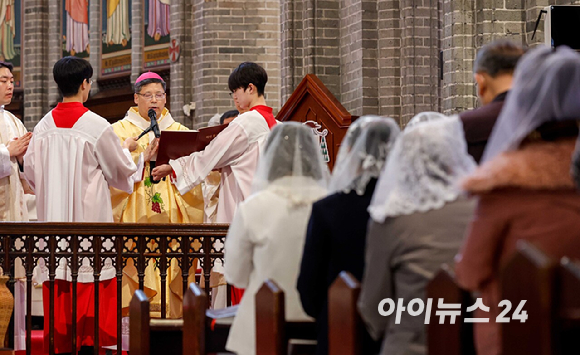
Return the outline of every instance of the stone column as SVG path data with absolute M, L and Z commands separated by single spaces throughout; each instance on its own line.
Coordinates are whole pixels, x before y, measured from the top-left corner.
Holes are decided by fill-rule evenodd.
M 191 86 L 191 73 L 193 57 L 192 52 L 192 36 L 191 31 L 186 31 L 186 20 L 192 16 L 192 12 L 191 0 L 184 0 L 178 2 L 176 1 L 171 4 L 171 17 L 170 30 L 171 40 L 176 40 L 180 47 L 180 56 L 177 62 L 171 64 L 171 91 L 171 95 L 170 110 L 174 119 L 179 122 L 187 126 L 192 127 L 192 117 L 187 117 L 183 110 L 183 106 L 190 103 L 192 99 Z
M 52 69 L 55 63 L 62 58 L 62 45 L 63 41 L 62 32 L 62 23 L 61 14 L 62 2 L 57 0 L 49 2 L 48 11 L 48 16 L 49 20 L 48 25 L 48 59 L 47 63 L 48 89 L 48 105 L 55 105 L 59 99 L 60 95 L 59 94 L 57 85 L 53 78 Z
M 401 114 L 401 71 L 400 67 L 401 59 L 401 37 L 400 0 L 378 0 L 378 50 L 378 64 L 379 68 L 378 77 L 378 92 L 380 109 L 379 114 L 393 118 L 399 121 Z
M 437 49 L 439 45 L 439 33 L 436 29 L 439 23 L 436 0 L 401 0 L 401 24 L 402 28 L 401 37 L 401 98 L 402 102 L 401 117 L 401 123 L 404 124 L 421 111 L 439 111 L 439 57 Z
M 93 83 L 91 89 L 91 94 L 94 95 L 99 92 L 99 89 L 97 79 L 100 75 L 101 71 L 102 47 L 102 38 L 101 34 L 102 26 L 102 13 L 101 0 L 90 0 L 89 5 L 89 42 L 90 52 L 89 61 L 93 69 Z
M 280 2 L 272 0 L 236 0 L 225 2 L 217 2 L 201 0 L 194 0 L 193 51 L 194 59 L 192 81 L 195 88 L 194 100 L 196 105 L 196 110 L 193 127 L 206 123 L 213 115 L 235 108 L 230 96 L 227 83 L 230 73 L 236 66 L 245 61 L 257 62 L 265 68 L 269 77 L 265 93 L 267 103 L 273 107 L 276 114 L 280 106 Z
M 464 0 L 443 0 L 443 7 L 444 19 L 442 44 L 443 58 L 444 62 L 442 96 L 443 113 L 448 115 L 461 112 L 475 107 L 477 99 L 473 82 L 473 61 L 475 54 L 475 45 L 474 40 L 475 36 L 474 15 L 475 2 Z
M 132 19 L 132 31 L 131 35 L 132 41 L 131 56 L 132 60 L 131 77 L 131 83 L 134 83 L 141 73 L 143 64 L 144 34 L 144 21 L 143 17 L 144 9 L 144 0 L 132 0 L 132 9 L 131 13 Z
M 48 99 L 48 83 L 49 73 L 47 69 L 48 65 L 48 48 L 49 40 L 47 28 L 49 27 L 48 15 L 49 11 L 49 0 L 23 0 L 24 17 L 23 26 L 24 41 L 23 45 L 24 53 L 23 59 L 24 105 L 24 114 L 23 121 L 28 130 L 32 130 L 37 122 L 45 115 L 49 108 Z

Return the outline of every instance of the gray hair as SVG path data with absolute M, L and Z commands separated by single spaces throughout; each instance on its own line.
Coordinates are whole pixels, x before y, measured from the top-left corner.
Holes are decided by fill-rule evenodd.
M 495 77 L 500 74 L 512 74 L 520 58 L 525 52 L 524 48 L 514 43 L 507 40 L 498 40 L 483 46 L 478 52 L 475 59 L 473 73 L 486 73 L 492 77 Z

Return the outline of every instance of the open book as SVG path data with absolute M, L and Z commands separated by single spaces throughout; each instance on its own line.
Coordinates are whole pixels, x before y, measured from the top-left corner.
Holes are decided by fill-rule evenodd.
M 189 155 L 194 152 L 203 150 L 220 132 L 228 126 L 228 124 L 204 128 L 203 128 L 198 131 L 161 131 L 159 146 L 156 162 L 157 166 L 168 163 L 172 159 L 176 159 L 180 157 Z

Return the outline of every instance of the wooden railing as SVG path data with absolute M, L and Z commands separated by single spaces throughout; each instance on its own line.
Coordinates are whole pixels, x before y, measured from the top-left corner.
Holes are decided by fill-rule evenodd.
M 88 259 L 93 270 L 95 309 L 95 317 L 94 352 L 98 355 L 99 333 L 99 280 L 103 266 L 110 261 L 116 272 L 117 292 L 117 350 L 122 348 L 122 330 L 121 321 L 123 268 L 129 259 L 133 260 L 138 273 L 139 289 L 144 288 L 145 269 L 151 259 L 155 259 L 160 272 L 161 286 L 161 317 L 165 319 L 167 298 L 166 289 L 168 268 L 172 259 L 177 259 L 183 280 L 183 290 L 187 289 L 190 268 L 195 259 L 199 259 L 199 264 L 203 272 L 205 290 L 210 291 L 210 273 L 215 261 L 220 258 L 223 262 L 223 248 L 228 225 L 204 224 L 140 224 L 90 223 L 18 223 L 6 222 L 0 224 L 0 263 L 6 275 L 11 277 L 8 287 L 14 295 L 14 275 L 15 259 L 21 259 L 26 276 L 26 355 L 31 353 L 32 303 L 32 281 L 33 271 L 39 260 L 43 258 L 48 270 L 48 283 L 50 298 L 50 314 L 44 316 L 49 318 L 49 354 L 54 354 L 54 313 L 56 269 L 61 258 L 65 259 L 70 269 L 73 295 L 76 295 L 78 272 L 83 260 Z M 76 353 L 76 325 L 73 321 L 71 342 L 73 353 Z M 72 320 L 76 319 L 76 297 L 72 299 Z M 13 338 L 13 328 L 9 335 L 12 344 Z

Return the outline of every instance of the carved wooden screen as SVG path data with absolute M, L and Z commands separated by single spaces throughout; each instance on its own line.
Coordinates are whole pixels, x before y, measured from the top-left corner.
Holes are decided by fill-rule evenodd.
M 333 95 L 314 74 L 308 74 L 303 79 L 276 117 L 280 122 L 289 121 L 293 121 L 306 123 L 316 131 L 320 141 L 322 150 L 328 162 L 329 168 L 333 168 L 338 150 L 348 128 L 354 118 L 350 114 L 338 101 Z

